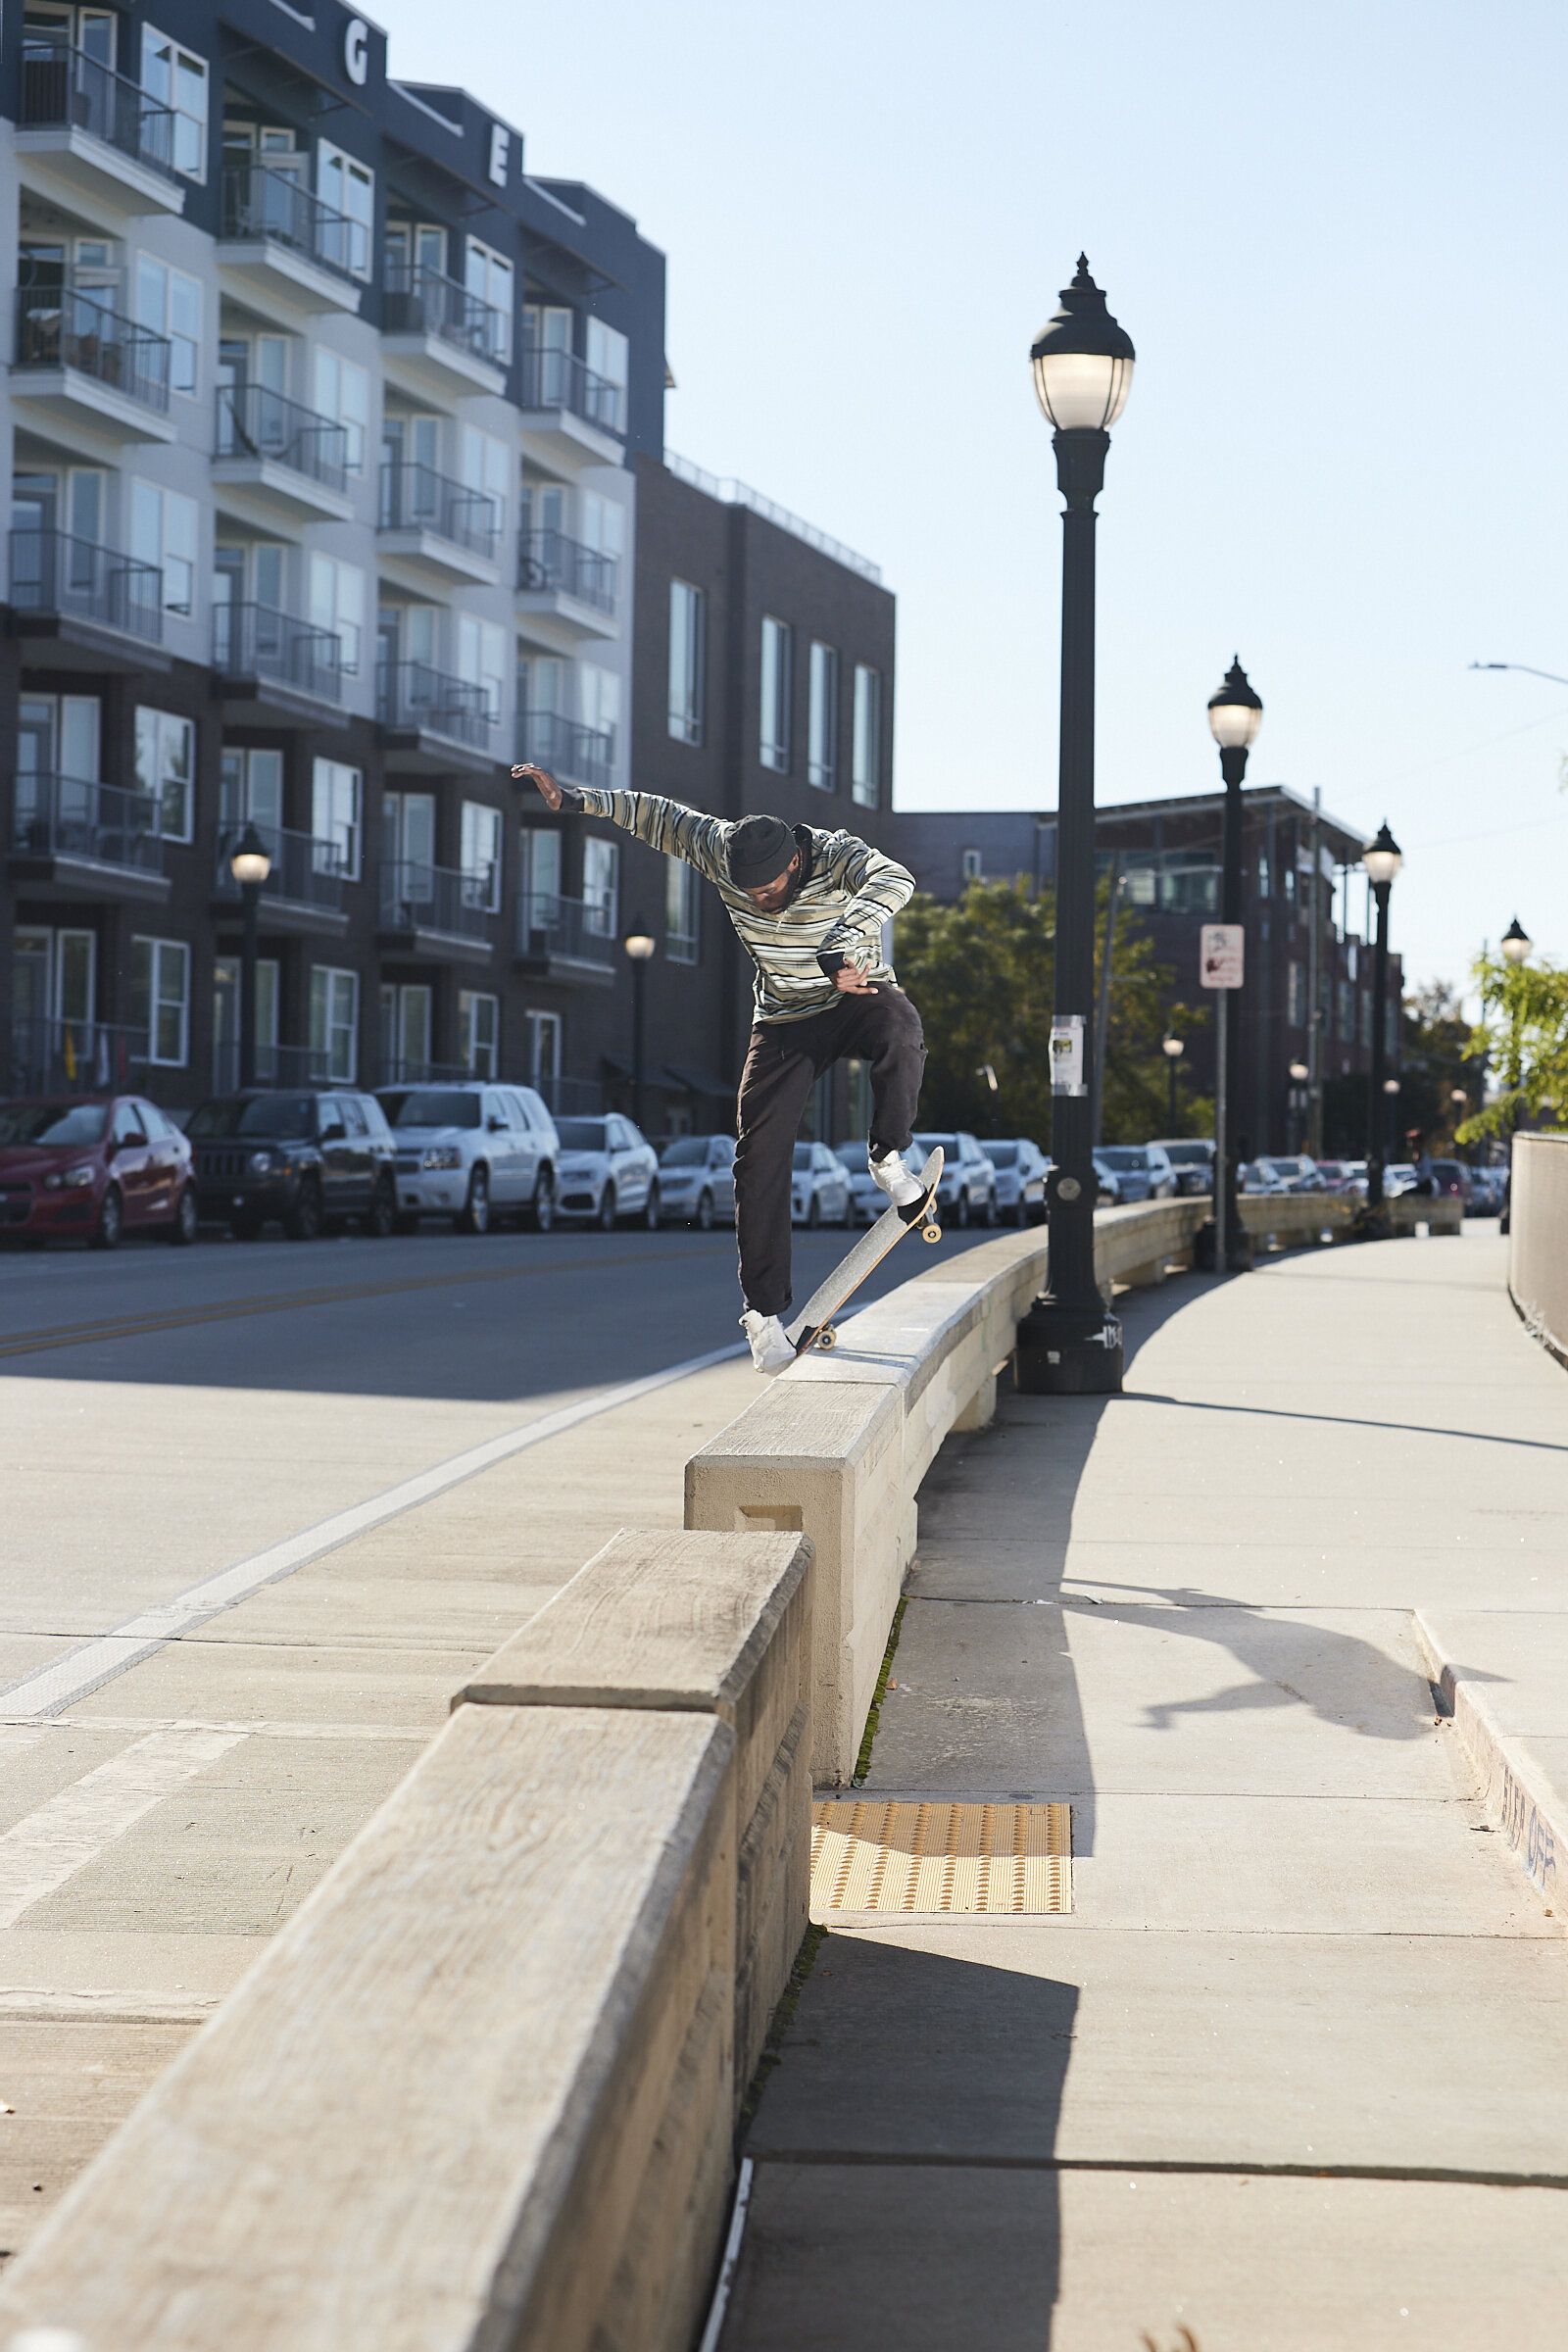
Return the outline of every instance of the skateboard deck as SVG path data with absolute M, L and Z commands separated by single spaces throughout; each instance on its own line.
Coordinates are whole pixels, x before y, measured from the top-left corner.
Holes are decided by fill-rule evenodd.
M 814 1347 L 829 1350 L 837 1342 L 833 1320 L 859 1286 L 907 1230 L 917 1226 L 928 1243 L 934 1244 L 941 1240 L 941 1229 L 932 1212 L 936 1191 L 944 1166 L 944 1152 L 940 1147 L 932 1152 L 920 1172 L 921 1199 L 903 1206 L 892 1203 L 871 1225 L 809 1298 L 804 1308 L 784 1330 L 798 1356 Z

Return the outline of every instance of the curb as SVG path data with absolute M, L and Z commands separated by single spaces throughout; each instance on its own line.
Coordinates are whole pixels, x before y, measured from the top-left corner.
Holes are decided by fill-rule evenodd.
M 1500 1731 L 1488 1701 L 1488 1685 L 1455 1672 L 1420 1610 L 1412 1612 L 1415 1637 L 1435 1689 L 1440 1690 L 1482 1785 L 1484 1804 L 1516 1853 L 1520 1865 L 1538 1890 L 1549 1898 L 1565 1890 L 1560 1881 L 1559 1857 L 1568 1858 L 1568 1821 L 1559 1795 L 1551 1789 L 1523 1741 Z

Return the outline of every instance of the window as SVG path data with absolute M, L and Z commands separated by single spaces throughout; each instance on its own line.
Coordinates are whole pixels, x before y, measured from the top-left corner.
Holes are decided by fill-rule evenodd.
M 1299 1028 L 1306 1026 L 1306 1004 L 1305 967 L 1298 960 L 1290 960 L 1287 966 L 1287 1014 L 1289 1026 Z
M 186 1062 L 188 1038 L 189 948 L 183 943 L 147 938 L 131 939 L 130 987 L 131 1026 L 147 1030 L 148 1059 L 157 1065 L 179 1066 Z
M 792 630 L 787 623 L 765 614 L 761 622 L 761 661 L 760 757 L 762 765 L 782 773 L 789 771 L 792 649 Z
M 363 778 L 361 769 L 325 759 L 316 759 L 313 773 L 312 831 L 315 838 L 317 870 L 336 873 L 348 880 L 360 879 L 363 815 Z
M 582 724 L 610 739 L 610 757 L 613 758 L 613 746 L 619 723 L 621 683 L 617 674 L 587 662 L 578 665 L 578 689 L 579 714 Z
M 310 564 L 310 619 L 313 625 L 338 636 L 340 667 L 346 675 L 357 675 L 360 667 L 365 587 L 365 574 L 360 568 L 319 554 L 312 554 Z
M 830 792 L 836 790 L 836 767 L 839 658 L 836 650 L 814 640 L 809 648 L 808 678 L 808 784 Z
M 519 894 L 528 906 L 531 928 L 543 928 L 556 919 L 556 906 L 562 894 L 562 833 L 546 827 L 525 827 L 520 834 Z
M 208 114 L 208 68 L 202 58 L 145 24 L 142 33 L 142 89 L 157 102 L 173 110 L 170 157 L 178 172 L 197 180 L 205 180 Z
M 314 1055 L 324 1055 L 324 1071 L 318 1071 L 336 1084 L 352 1084 L 356 1081 L 359 1003 L 359 975 L 351 970 L 315 966 L 311 970 L 310 1004 L 310 1046 Z
M 966 848 L 961 853 L 961 877 L 965 885 L 980 881 L 983 875 L 983 862 L 982 852 L 977 848 Z
M 237 957 L 220 957 L 215 961 L 213 978 L 214 1039 L 214 1088 L 220 1092 L 230 1092 L 237 1083 L 240 1017 L 241 965 Z M 276 1083 L 279 989 L 279 966 L 275 959 L 263 957 L 257 962 L 255 1012 L 256 1070 L 259 1084 Z
M 591 316 L 586 322 L 586 365 L 591 380 L 587 387 L 590 419 L 615 433 L 624 432 L 626 421 L 626 388 L 628 377 L 628 343 L 625 335 Z
M 489 499 L 493 510 L 489 526 L 498 531 L 506 529 L 507 500 L 511 477 L 511 453 L 505 443 L 470 426 L 464 426 L 462 436 L 462 477 L 465 487 Z
M 18 777 L 55 773 L 77 780 L 96 782 L 100 775 L 100 704 L 97 697 L 24 695 L 19 704 L 17 768 Z
M 881 746 L 882 716 L 880 672 L 870 666 L 856 664 L 854 682 L 852 768 L 852 798 L 857 805 L 875 808 L 880 805 Z
M 499 1003 L 495 995 L 461 991 L 459 998 L 459 1057 L 471 1076 L 487 1080 L 496 1078 L 498 1066 Z
M 512 262 L 474 239 L 467 240 L 466 289 L 484 303 L 497 315 L 493 327 L 487 328 L 485 340 L 486 353 L 504 363 L 511 357 L 514 293 L 514 270 Z
M 374 176 L 369 168 L 323 141 L 318 148 L 318 197 L 333 213 L 343 218 L 343 229 L 323 229 L 324 257 L 363 278 L 369 277 L 373 220 Z
M 283 821 L 283 753 L 278 749 L 224 746 L 220 758 L 220 821 L 223 831 L 238 831 L 248 820 L 272 833 L 281 829 Z
M 530 1010 L 526 1015 L 528 1034 L 528 1073 L 530 1084 L 542 1092 L 561 1076 L 563 1022 L 560 1013 Z
M 162 601 L 165 611 L 187 615 L 193 612 L 198 509 L 194 501 L 138 479 L 131 483 L 131 555 L 137 560 L 163 570 Z
M 696 870 L 683 859 L 671 857 L 666 861 L 665 925 L 665 955 L 669 962 L 696 965 L 700 956 L 700 881 Z
M 668 734 L 677 741 L 696 746 L 702 742 L 705 636 L 705 599 L 702 590 L 682 580 L 670 580 L 668 680 Z
M 600 837 L 590 836 L 583 843 L 583 897 L 585 908 L 585 928 L 601 936 L 615 937 L 618 926 L 618 878 L 619 845 Z
M 316 407 L 318 414 L 343 426 L 345 433 L 345 460 L 350 472 L 360 472 L 364 469 L 368 415 L 368 377 L 366 370 L 329 350 L 318 346 L 315 357 Z
M 1338 1032 L 1340 1043 L 1352 1044 L 1354 1037 L 1354 993 L 1348 981 L 1342 979 L 1337 982 L 1338 1017 Z
M 432 992 L 428 983 L 400 985 L 383 984 L 380 991 L 380 1057 L 383 1083 L 418 1082 L 428 1075 L 430 1056 Z
M 1269 857 L 1266 851 L 1259 851 L 1257 862 L 1257 894 L 1260 900 L 1267 900 L 1271 894 L 1271 872 Z
M 506 634 L 500 626 L 481 621 L 469 613 L 461 613 L 458 618 L 457 643 L 459 676 L 466 682 L 480 687 L 485 696 L 488 718 L 493 724 L 501 717 L 507 646 Z
M 137 789 L 155 798 L 161 809 L 161 830 L 166 838 L 186 842 L 193 838 L 193 797 L 195 726 L 190 718 L 140 706 L 135 710 L 135 769 Z
M 136 323 L 170 340 L 170 385 L 172 390 L 194 398 L 198 389 L 197 375 L 202 328 L 202 288 L 199 281 L 144 254 L 136 258 Z
M 463 896 L 465 906 L 492 912 L 499 911 L 501 896 L 502 819 L 500 810 L 487 805 L 464 802 L 461 813 L 461 865 L 465 879 Z

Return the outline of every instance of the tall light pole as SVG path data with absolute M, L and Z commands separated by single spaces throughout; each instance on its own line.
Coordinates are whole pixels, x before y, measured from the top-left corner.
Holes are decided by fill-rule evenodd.
M 1303 1092 L 1309 1083 L 1310 1071 L 1308 1064 L 1298 1059 L 1289 1065 L 1296 1145 L 1298 1152 L 1304 1149 L 1304 1126 L 1303 1105 L 1309 1099 Z
M 1207 708 L 1209 728 L 1219 748 L 1225 792 L 1222 849 L 1222 922 L 1239 925 L 1243 919 L 1243 786 L 1249 753 L 1260 727 L 1264 708 L 1241 666 L 1238 655 Z M 1222 1165 L 1216 1169 L 1216 1184 L 1223 1187 L 1222 1232 L 1226 1235 L 1226 1263 L 1240 1271 L 1251 1265 L 1250 1246 L 1237 1213 L 1237 1152 L 1233 1121 L 1228 1120 L 1225 1093 L 1239 1066 L 1239 990 L 1219 990 L 1217 1058 L 1221 1079 L 1216 1102 L 1216 1133 L 1222 1135 Z
M 1130 391 L 1135 354 L 1080 254 L 1076 275 L 1030 350 L 1036 395 L 1053 431 L 1059 490 L 1064 499 L 1054 983 L 1052 1039 L 1052 1169 L 1047 1181 L 1049 1241 L 1048 1289 L 1018 1326 L 1018 1387 L 1034 1393 L 1117 1393 L 1121 1387 L 1123 1356 L 1120 1327 L 1100 1297 L 1094 1266 L 1094 1212 L 1097 1185 L 1091 1153 L 1095 888 L 1095 502 L 1102 485 L 1110 433 Z
M 256 1017 L 259 902 L 261 891 L 270 872 L 271 859 L 254 821 L 248 821 L 231 854 L 230 870 L 241 891 L 243 921 L 240 997 L 239 1088 L 248 1089 L 256 1084 Z
M 1168 1062 L 1169 1104 L 1168 1109 L 1168 1131 L 1173 1139 L 1177 1133 L 1177 1075 L 1179 1061 L 1184 1053 L 1184 1039 L 1168 1032 L 1162 1039 L 1161 1046 Z
M 1501 953 L 1508 962 L 1515 967 L 1523 964 L 1529 957 L 1534 943 L 1515 916 L 1499 942 Z M 1518 1095 L 1522 1077 L 1520 1048 L 1521 1018 L 1516 1006 L 1512 1023 L 1510 1085 L 1513 1092 L 1511 1134 L 1517 1132 L 1519 1117 Z
M 1368 1139 L 1367 1207 L 1373 1212 L 1382 1207 L 1384 1197 L 1384 1151 L 1380 1110 L 1386 1072 L 1389 905 L 1393 883 L 1402 864 L 1402 856 L 1385 820 L 1375 841 L 1365 849 L 1361 861 L 1372 887 L 1378 912 L 1374 956 L 1372 1047 L 1367 1117 Z
M 641 1130 L 643 1121 L 643 1102 L 645 1079 L 645 988 L 647 964 L 656 952 L 656 943 L 640 913 L 622 944 L 631 963 L 633 979 L 633 1034 L 632 1121 Z

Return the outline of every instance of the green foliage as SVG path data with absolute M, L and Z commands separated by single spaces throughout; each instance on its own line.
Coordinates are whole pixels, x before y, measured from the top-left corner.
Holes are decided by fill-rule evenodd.
M 1462 1145 L 1510 1134 L 1526 1115 L 1544 1125 L 1560 1123 L 1568 1111 L 1568 970 L 1544 961 L 1513 965 L 1499 956 L 1482 956 L 1472 968 L 1482 1002 L 1482 1022 L 1469 1034 L 1468 1047 L 1472 1057 L 1489 1056 L 1500 1082 L 1494 1099 L 1462 1122 L 1456 1137 Z

